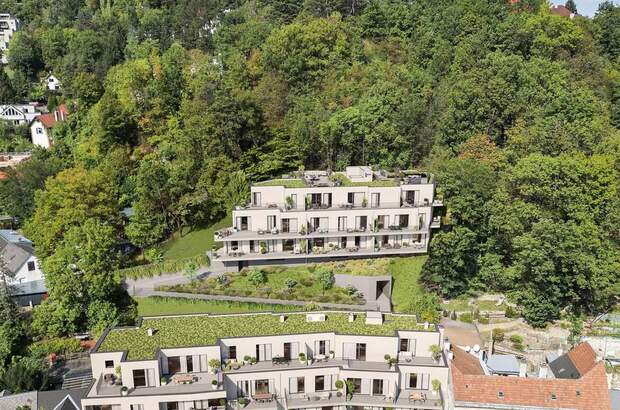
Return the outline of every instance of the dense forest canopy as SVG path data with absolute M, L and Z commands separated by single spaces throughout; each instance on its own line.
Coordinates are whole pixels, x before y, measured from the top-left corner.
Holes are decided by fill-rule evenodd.
M 33 337 L 64 335 L 84 329 L 99 330 L 111 322 L 128 322 L 136 312 L 115 271 L 131 262 L 116 249 L 118 241 L 127 240 L 143 250 L 181 229 L 203 226 L 221 218 L 232 205 L 246 199 L 249 183 L 303 167 L 340 169 L 353 163 L 400 169 L 416 167 L 433 172 L 447 209 L 443 230 L 434 236 L 422 279 L 429 290 L 449 298 L 473 291 L 505 291 L 518 302 L 526 319 L 537 326 L 557 318 L 564 309 L 577 314 L 600 312 L 612 305 L 620 293 L 620 7 L 604 2 L 594 18 L 565 18 L 550 14 L 548 4 L 540 1 L 464 0 L 403 1 L 399 0 L 249 0 L 245 1 L 153 0 L 0 0 L 0 9 L 18 17 L 24 25 L 10 42 L 8 69 L 0 73 L 0 103 L 34 100 L 68 104 L 70 119 L 54 129 L 54 146 L 14 169 L 0 185 L 0 213 L 19 217 L 25 232 L 36 244 L 48 279 L 50 298 L 34 311 Z M 0 128 L 0 142 L 4 148 L 24 147 L 23 131 Z M 62 95 L 49 95 L 39 80 L 51 72 L 62 81 Z M 118 211 L 131 205 L 136 213 L 127 222 Z

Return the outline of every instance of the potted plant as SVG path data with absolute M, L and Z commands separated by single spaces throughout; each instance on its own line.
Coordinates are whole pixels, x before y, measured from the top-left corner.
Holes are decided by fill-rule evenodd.
M 346 398 L 349 402 L 352 398 L 354 387 L 354 385 L 352 380 L 347 380 L 346 383 L 347 391 Z
M 333 359 L 335 356 L 335 352 L 332 350 L 329 351 L 330 357 L 331 358 Z
M 220 369 L 221 365 L 221 364 L 220 360 L 216 359 L 210 359 L 208 363 L 211 373 L 214 374 Z
M 438 344 L 434 344 L 429 347 L 429 350 L 433 359 L 437 362 L 439 362 L 439 360 L 441 357 L 441 349 Z
M 342 396 L 342 391 L 344 387 L 344 382 L 341 380 L 336 380 L 335 385 L 336 389 L 338 390 L 337 392 L 337 396 L 340 397 Z
M 214 389 L 218 386 L 218 381 L 214 379 L 211 383 Z
M 365 196 L 362 201 L 362 207 L 366 208 L 367 206 L 367 200 Z
M 255 357 L 251 357 L 250 362 L 252 365 L 257 363 L 257 358 Z
M 391 360 L 391 356 L 389 354 L 385 354 L 384 356 L 384 360 L 389 364 Z
M 432 387 L 432 393 L 433 395 L 437 395 L 440 390 L 441 386 L 441 382 L 437 379 L 433 379 L 431 383 Z
M 165 376 L 162 376 L 160 379 L 160 385 L 162 385 L 162 386 L 167 384 L 167 380 Z
M 299 359 L 300 363 L 305 364 L 307 363 L 307 359 L 305 353 L 301 352 L 299 354 Z
M 251 364 L 251 356 L 247 355 L 245 355 L 243 359 L 244 364 Z
M 285 200 L 286 204 L 286 206 L 285 206 L 287 210 L 292 209 L 294 204 L 291 196 L 286 196 Z
M 121 395 L 123 396 L 127 396 L 128 394 L 128 387 L 126 386 L 122 386 L 121 389 Z
M 261 241 L 259 245 L 260 247 L 260 253 L 262 254 L 266 254 L 267 252 L 267 247 L 266 243 Z
M 238 399 L 238 404 L 242 407 L 243 407 L 248 404 L 248 399 L 244 397 L 242 397 Z

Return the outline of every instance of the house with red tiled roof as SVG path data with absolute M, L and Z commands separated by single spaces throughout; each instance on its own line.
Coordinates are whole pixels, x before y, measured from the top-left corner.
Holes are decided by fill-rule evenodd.
M 575 13 L 574 13 L 565 6 L 563 5 L 553 5 L 551 6 L 550 7 L 550 12 L 553 14 L 572 19 L 573 18 L 579 14 Z
M 49 148 L 53 144 L 52 131 L 53 127 L 59 122 L 65 121 L 68 115 L 67 107 L 64 104 L 59 106 L 52 113 L 42 114 L 37 116 L 31 121 L 30 126 L 32 142 L 35 145 L 45 148 Z
M 587 343 L 582 343 L 566 354 L 549 363 L 552 372 L 548 377 L 540 378 L 513 376 L 499 376 L 489 374 L 484 362 L 480 357 L 453 345 L 449 356 L 450 360 L 451 380 L 455 410 L 505 409 L 524 410 L 540 409 L 611 410 L 611 405 L 604 363 L 598 360 L 591 346 Z

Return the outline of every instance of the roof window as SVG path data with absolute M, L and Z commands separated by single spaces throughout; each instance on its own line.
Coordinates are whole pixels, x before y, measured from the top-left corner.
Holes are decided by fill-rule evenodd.
M 498 398 L 500 399 L 504 399 L 504 392 L 502 391 L 498 391 Z

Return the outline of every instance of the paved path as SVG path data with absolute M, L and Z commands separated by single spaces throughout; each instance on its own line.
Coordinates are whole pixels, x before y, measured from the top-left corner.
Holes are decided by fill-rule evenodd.
M 329 303 L 312 302 L 308 301 L 285 300 L 251 297 L 244 297 L 220 295 L 211 295 L 160 291 L 152 291 L 147 294 L 136 296 L 150 296 L 171 297 L 188 298 L 192 299 L 211 300 L 238 302 L 245 302 L 261 304 L 274 304 L 292 306 L 305 306 L 310 303 L 318 305 L 324 308 L 344 310 L 376 310 L 367 305 L 356 305 Z

